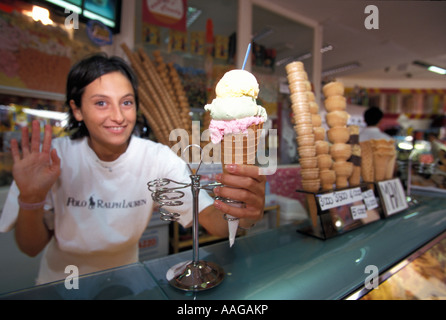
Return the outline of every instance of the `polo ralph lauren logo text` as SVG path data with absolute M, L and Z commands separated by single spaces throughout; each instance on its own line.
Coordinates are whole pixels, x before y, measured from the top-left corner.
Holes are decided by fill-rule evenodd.
M 72 197 L 68 197 L 66 205 L 68 207 L 86 207 L 89 209 L 97 209 L 95 208 L 104 209 L 118 209 L 133 208 L 146 205 L 148 200 L 144 199 L 136 200 L 132 200 L 110 201 L 105 201 L 101 199 L 94 199 L 92 195 L 88 200 L 84 200 L 76 199 Z

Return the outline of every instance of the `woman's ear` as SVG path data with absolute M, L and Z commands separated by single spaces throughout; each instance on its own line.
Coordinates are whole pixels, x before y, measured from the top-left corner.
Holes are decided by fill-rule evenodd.
M 70 100 L 69 105 L 70 103 L 70 107 L 76 120 L 80 122 L 81 121 L 83 121 L 83 116 L 80 108 L 77 107 L 74 101 L 75 100 Z

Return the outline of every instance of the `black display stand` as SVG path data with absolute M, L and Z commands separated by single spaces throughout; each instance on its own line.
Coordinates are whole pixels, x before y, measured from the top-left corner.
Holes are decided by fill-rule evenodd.
M 301 192 L 306 194 L 307 208 L 309 212 L 310 216 L 317 216 L 315 223 L 309 222 L 299 226 L 298 232 L 306 234 L 321 239 L 325 240 L 352 230 L 380 219 L 382 215 L 382 211 L 379 198 L 374 189 L 373 184 L 362 184 L 358 186 L 315 193 L 299 190 L 296 192 Z
M 295 191 L 306 194 L 307 209 L 310 216 L 317 217 L 314 222 L 310 221 L 299 226 L 297 231 L 321 239 L 325 240 L 379 220 L 384 219 L 408 208 L 407 199 L 400 180 L 397 178 L 373 183 L 364 182 L 358 186 L 315 193 L 299 190 Z

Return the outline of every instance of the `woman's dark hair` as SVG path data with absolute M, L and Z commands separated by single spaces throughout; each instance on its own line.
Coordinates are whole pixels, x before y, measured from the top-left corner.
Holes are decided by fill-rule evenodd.
M 130 82 L 133 88 L 135 99 L 136 108 L 138 108 L 139 103 L 138 92 L 138 82 L 136 77 L 132 70 L 124 60 L 118 57 L 109 57 L 105 54 L 100 53 L 86 58 L 80 61 L 73 66 L 70 71 L 67 78 L 66 93 L 66 104 L 69 110 L 69 117 L 67 131 L 71 133 L 71 138 L 75 139 L 90 135 L 83 121 L 77 121 L 70 106 L 70 101 L 73 100 L 77 108 L 81 108 L 82 96 L 87 86 L 98 78 L 106 74 L 117 71 L 122 73 Z

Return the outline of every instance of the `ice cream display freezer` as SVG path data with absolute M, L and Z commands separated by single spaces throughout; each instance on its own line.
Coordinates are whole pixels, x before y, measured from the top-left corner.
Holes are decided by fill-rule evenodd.
M 233 247 L 229 247 L 227 241 L 200 248 L 200 256 L 221 266 L 225 273 L 224 280 L 217 287 L 199 292 L 186 292 L 170 286 L 166 278 L 167 270 L 178 263 L 191 259 L 191 251 L 186 251 L 164 257 L 80 277 L 77 290 L 71 290 L 66 280 L 1 295 L 0 299 L 142 299 L 175 300 L 179 299 L 202 300 L 208 299 L 229 300 L 246 300 L 343 299 L 348 298 L 372 285 L 377 284 L 378 278 L 372 280 L 373 274 L 370 270 L 377 272 L 376 276 L 384 274 L 423 247 L 434 239 L 445 237 L 446 223 L 446 198 L 418 194 L 413 196 L 415 201 L 404 211 L 327 240 L 323 240 L 297 232 L 297 225 L 289 224 L 240 238 Z

